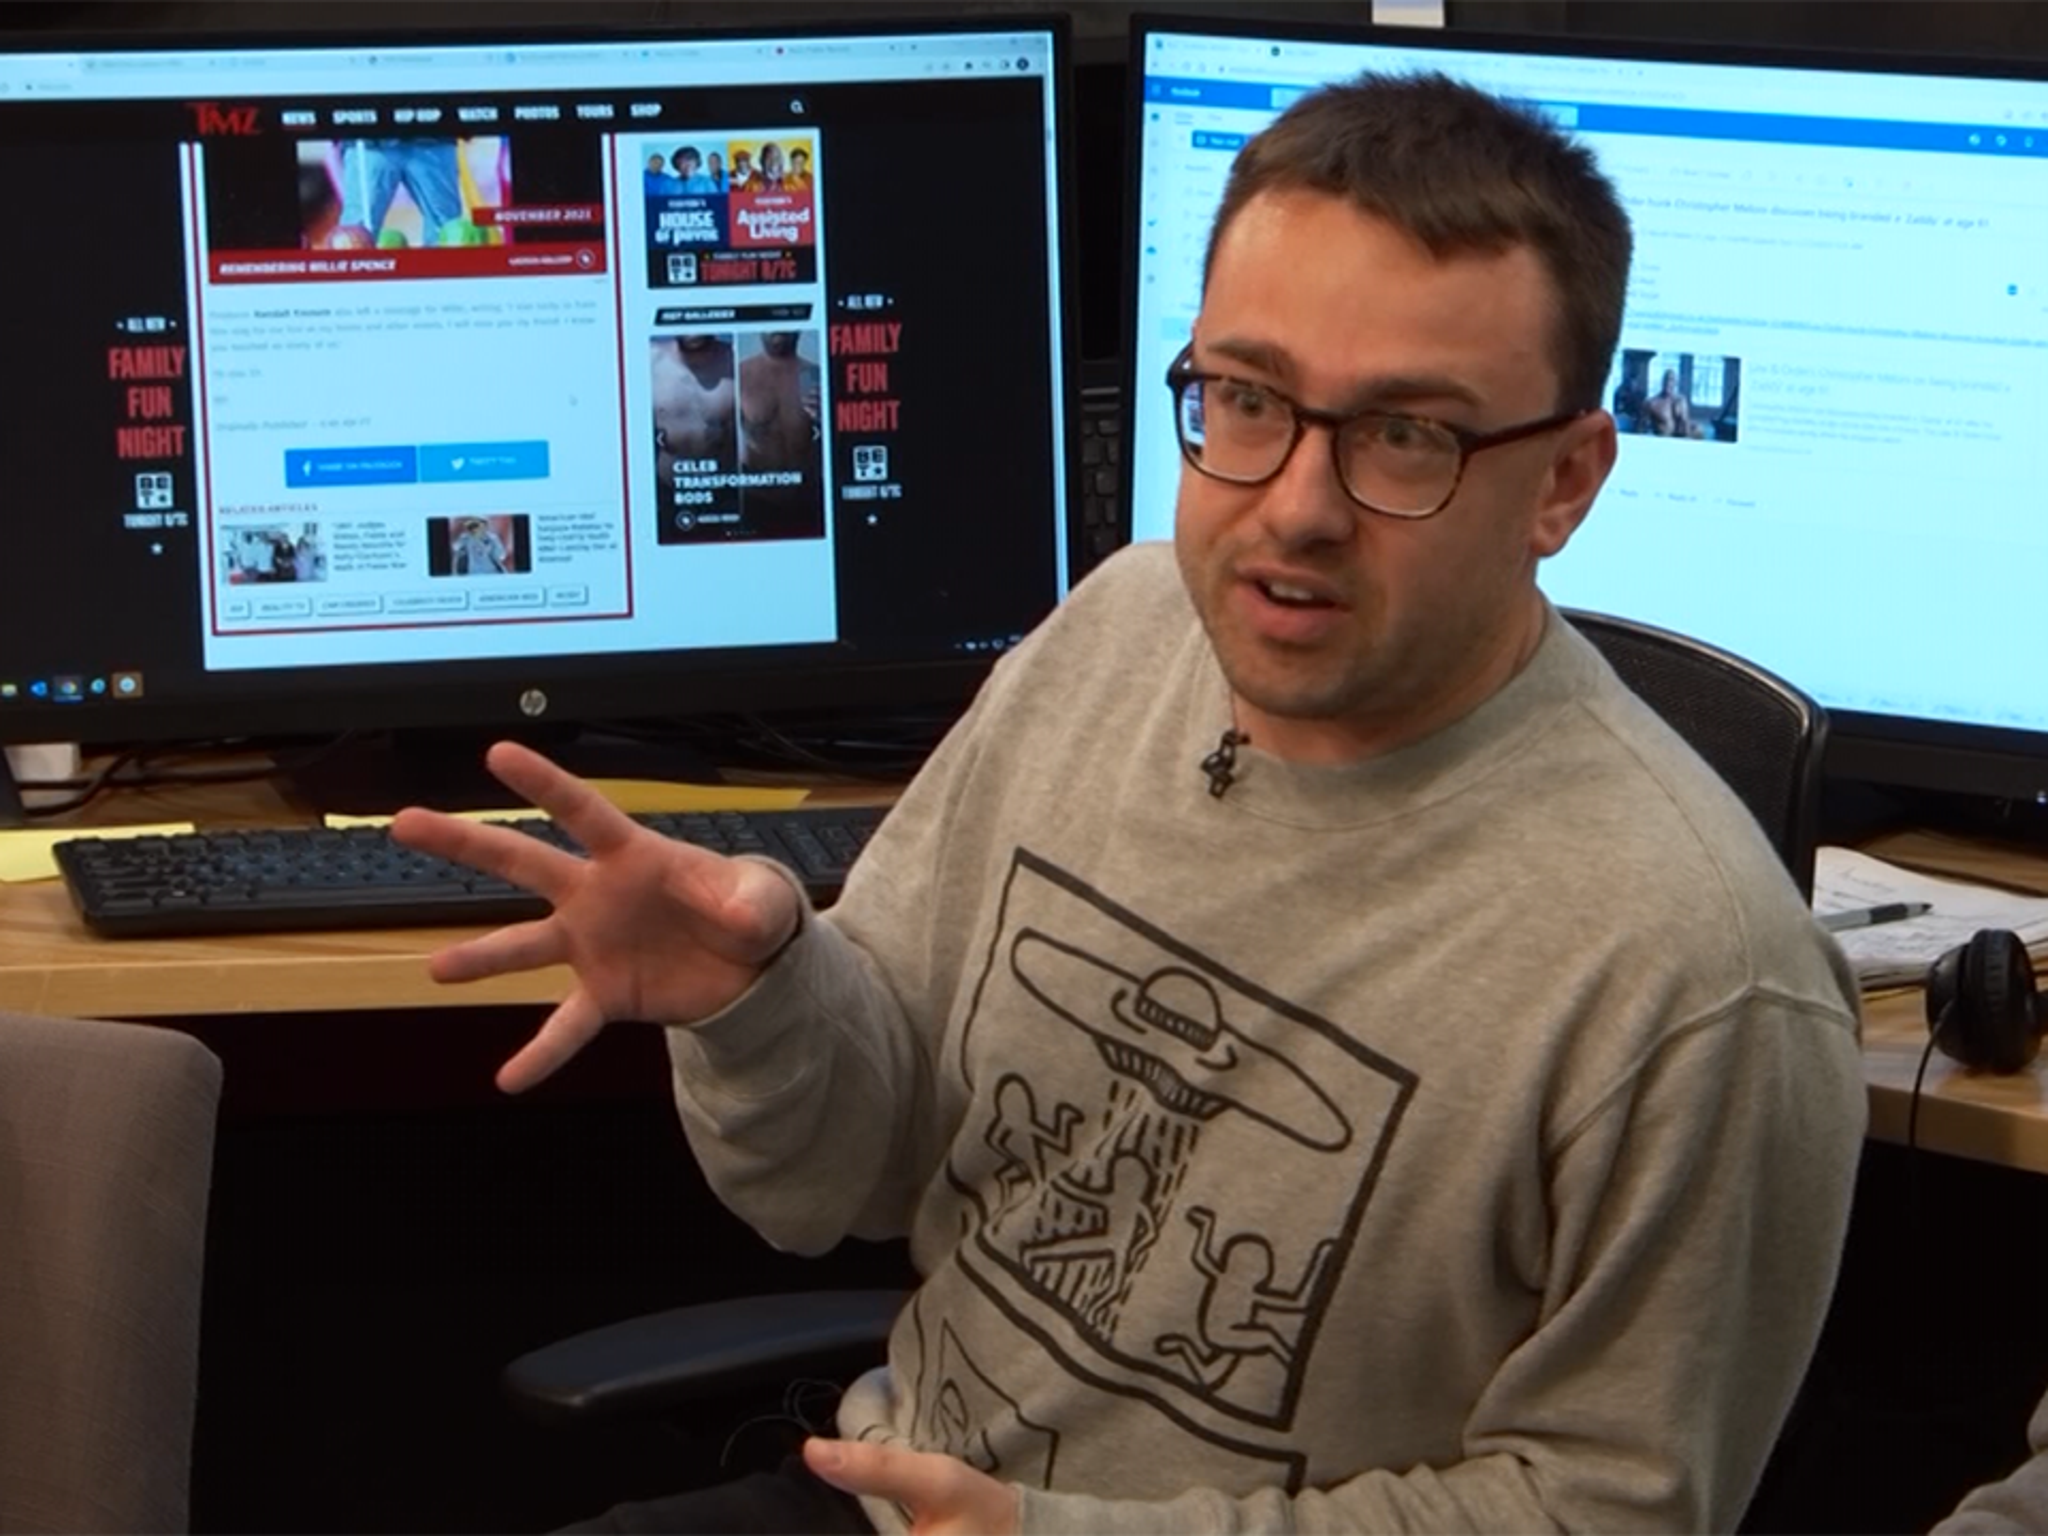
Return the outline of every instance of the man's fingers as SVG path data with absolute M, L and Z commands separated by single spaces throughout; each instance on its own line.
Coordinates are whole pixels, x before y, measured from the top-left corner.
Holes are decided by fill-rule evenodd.
M 568 941 L 559 924 L 549 918 L 509 926 L 436 952 L 429 962 L 429 973 L 436 982 L 463 983 L 567 962 Z
M 412 806 L 400 812 L 389 826 L 393 839 L 402 845 L 488 873 L 553 901 L 583 862 L 577 855 L 553 847 L 524 832 L 508 827 L 475 822 Z
M 950 1470 L 958 1465 L 949 1458 L 911 1451 L 897 1446 L 815 1437 L 804 1442 L 804 1460 L 815 1474 L 846 1492 L 892 1500 L 917 1515 L 944 1502 Z
M 500 1067 L 495 1083 L 504 1092 L 514 1094 L 525 1092 L 550 1076 L 600 1033 L 606 1022 L 602 1013 L 584 990 L 578 989 L 558 1006 L 531 1041 Z
M 636 824 L 587 782 L 563 770 L 539 754 L 515 742 L 498 742 L 487 751 L 485 762 L 492 774 L 518 795 L 541 809 L 592 855 L 600 855 L 622 844 L 636 829 Z
M 896 1446 L 812 1437 L 803 1446 L 804 1461 L 815 1475 L 845 1492 L 888 1500 L 907 1513 L 912 1529 L 933 1536 L 1014 1536 L 1020 1524 L 1021 1493 L 1014 1485 L 1003 1483 L 948 1455 L 912 1451 Z

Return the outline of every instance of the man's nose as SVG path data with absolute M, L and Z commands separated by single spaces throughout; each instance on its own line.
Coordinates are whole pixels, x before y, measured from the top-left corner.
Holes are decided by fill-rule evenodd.
M 1345 540 L 1355 533 L 1359 509 L 1338 478 L 1332 446 L 1332 428 L 1319 423 L 1305 424 L 1300 439 L 1280 473 L 1262 487 L 1259 517 L 1274 540 L 1283 547 L 1298 547 Z

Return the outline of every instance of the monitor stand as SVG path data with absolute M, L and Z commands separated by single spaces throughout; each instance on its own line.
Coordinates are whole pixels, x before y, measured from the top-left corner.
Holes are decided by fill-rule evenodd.
M 2039 848 L 2048 845 L 2048 802 L 1926 789 L 1831 778 L 1824 783 L 1818 841 L 1851 846 L 1890 832 L 1920 829 Z
M 292 798 L 312 811 L 348 815 L 382 815 L 413 804 L 445 810 L 502 809 L 518 805 L 518 798 L 490 774 L 482 762 L 487 748 L 498 739 L 518 739 L 580 777 L 648 779 L 670 782 L 717 784 L 723 780 L 715 765 L 686 745 L 574 731 L 527 732 L 422 729 L 391 732 L 347 741 L 329 750 L 300 751 L 305 760 L 284 770 Z

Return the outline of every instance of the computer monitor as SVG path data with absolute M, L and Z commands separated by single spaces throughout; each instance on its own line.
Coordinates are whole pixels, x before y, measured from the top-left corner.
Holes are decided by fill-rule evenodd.
M 50 40 L 0 50 L 0 179 L 9 207 L 0 296 L 13 372 L 0 438 L 0 741 L 114 742 L 673 716 L 699 711 L 954 704 L 1061 598 L 1068 582 L 1069 282 L 1064 21 L 1026 17 L 643 36 L 491 33 L 482 7 L 471 31 L 371 38 Z
M 1366 71 L 1439 70 L 1542 108 L 1590 145 L 1632 214 L 1638 243 L 1623 338 L 1606 396 L 1623 432 L 1617 468 L 1589 519 L 1541 578 L 1554 601 L 1636 618 L 1706 639 L 1770 667 L 1819 698 L 1833 714 L 1830 772 L 1840 777 L 2032 801 L 2048 790 L 2048 650 L 2033 642 L 2048 521 L 2043 443 L 2048 411 L 2048 66 L 1936 59 L 1149 18 L 1134 30 L 1135 183 L 1129 321 L 1131 512 L 1135 537 L 1169 537 L 1180 465 L 1164 376 L 1198 309 L 1203 245 L 1235 150 L 1304 90 Z M 1675 407 L 1653 401 L 1668 380 L 1685 405 L 1680 431 L 1668 433 Z

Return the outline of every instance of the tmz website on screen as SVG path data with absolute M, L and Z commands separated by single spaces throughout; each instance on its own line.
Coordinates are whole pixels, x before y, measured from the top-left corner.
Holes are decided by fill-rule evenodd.
M 988 517 L 991 434 L 1044 451 L 1000 456 L 1006 496 L 1058 507 L 1060 310 L 1049 36 L 983 32 L 803 41 L 75 56 L 36 93 L 38 60 L 0 104 L 0 174 L 34 235 L 7 242 L 4 304 L 39 383 L 7 414 L 18 496 L 47 515 L 10 519 L 18 571 L 96 573 L 95 658 L 176 673 L 823 643 L 881 633 L 926 652 L 961 612 L 1002 633 L 1026 631 L 1055 594 L 1063 555 L 1056 516 Z M 23 657 L 41 649 L 35 637 L 0 633 Z

